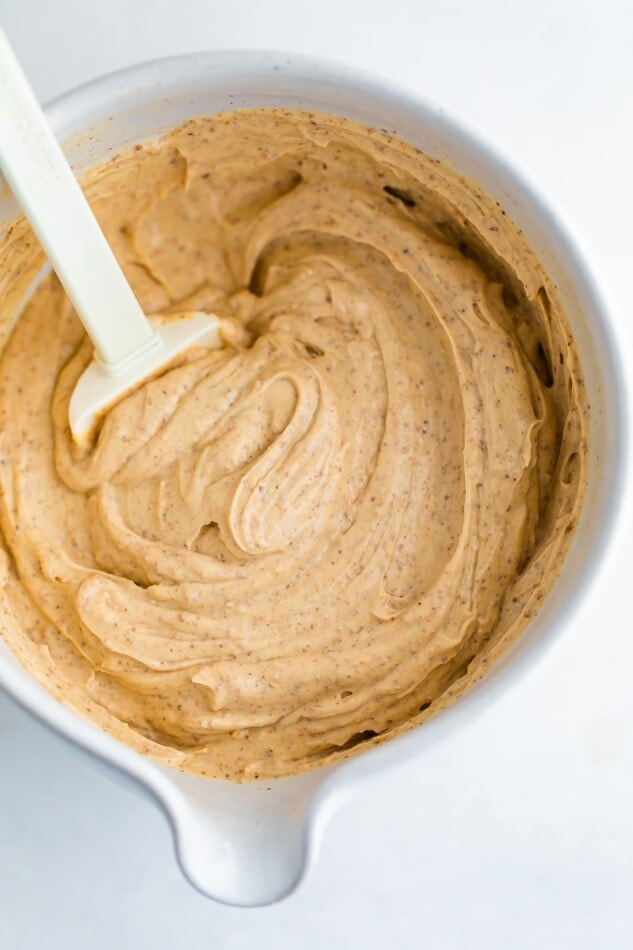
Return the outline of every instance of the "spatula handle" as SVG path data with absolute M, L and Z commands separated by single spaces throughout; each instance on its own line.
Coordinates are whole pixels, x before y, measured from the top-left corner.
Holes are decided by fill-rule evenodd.
M 115 375 L 136 358 L 160 342 L 143 313 L 104 236 L 14 54 L 4 33 L 0 27 L 0 168 L 39 240 L 94 344 L 98 360 L 108 373 Z

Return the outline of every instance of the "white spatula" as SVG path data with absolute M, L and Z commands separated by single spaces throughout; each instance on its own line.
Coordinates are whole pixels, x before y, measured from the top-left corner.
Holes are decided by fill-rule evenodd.
M 156 373 L 179 353 L 190 347 L 204 345 L 216 348 L 222 345 L 218 317 L 201 312 L 188 312 L 170 318 L 170 323 L 161 325 L 146 318 L 122 272 L 55 138 L 5 35 L 0 28 L 0 168 L 62 283 L 95 347 L 94 358 L 77 382 L 70 401 L 69 420 L 73 436 L 78 437 L 90 430 L 99 414 L 146 377 Z

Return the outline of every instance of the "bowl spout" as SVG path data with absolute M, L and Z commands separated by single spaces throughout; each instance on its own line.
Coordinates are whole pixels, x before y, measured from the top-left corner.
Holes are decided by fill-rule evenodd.
M 294 889 L 303 877 L 310 858 L 313 822 L 318 788 L 325 780 L 327 770 L 266 783 L 257 782 L 238 785 L 229 782 L 207 781 L 184 774 L 170 774 L 171 791 L 160 795 L 173 827 L 179 864 L 189 881 L 205 895 L 228 904 L 243 906 L 259 906 L 277 901 Z

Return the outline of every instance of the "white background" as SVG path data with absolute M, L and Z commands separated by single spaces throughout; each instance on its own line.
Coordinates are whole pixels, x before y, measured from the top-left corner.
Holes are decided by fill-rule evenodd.
M 255 911 L 226 908 L 202 898 L 185 883 L 176 866 L 165 820 L 153 807 L 116 786 L 4 698 L 0 697 L 0 950 L 197 950 L 257 947 L 284 950 L 426 950 L 628 950 L 633 944 L 633 625 L 629 606 L 633 549 L 630 545 L 601 591 L 591 598 L 566 645 L 485 715 L 401 771 L 377 783 L 331 822 L 318 866 L 298 893 L 280 905 Z M 633 202 L 633 6 L 626 0 L 309 0 L 0 0 L 0 17 L 43 101 L 93 76 L 136 61 L 184 51 L 216 47 L 266 47 L 314 53 L 349 61 L 405 83 L 483 132 L 505 153 L 532 171 L 564 209 L 614 293 L 625 323 L 630 323 Z

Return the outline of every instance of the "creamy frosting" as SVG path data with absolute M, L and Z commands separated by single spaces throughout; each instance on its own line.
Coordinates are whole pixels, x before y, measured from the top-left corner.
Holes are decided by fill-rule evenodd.
M 194 119 L 158 141 L 128 151 L 85 176 L 85 190 L 146 312 L 164 315 L 201 308 L 223 317 L 226 345 L 222 351 L 193 350 L 111 408 L 88 446 L 72 443 L 67 416 L 69 395 L 92 353 L 79 322 L 54 275 L 40 282 L 6 344 L 0 365 L 0 521 L 5 541 L 2 634 L 23 664 L 57 696 L 116 736 L 163 762 L 204 775 L 241 779 L 284 775 L 348 755 L 431 715 L 473 682 L 525 626 L 557 576 L 580 507 L 585 477 L 587 407 L 576 352 L 556 292 L 520 233 L 478 185 L 389 135 L 334 116 L 261 109 Z M 22 219 L 0 249 L 3 327 L 7 331 L 42 257 Z

